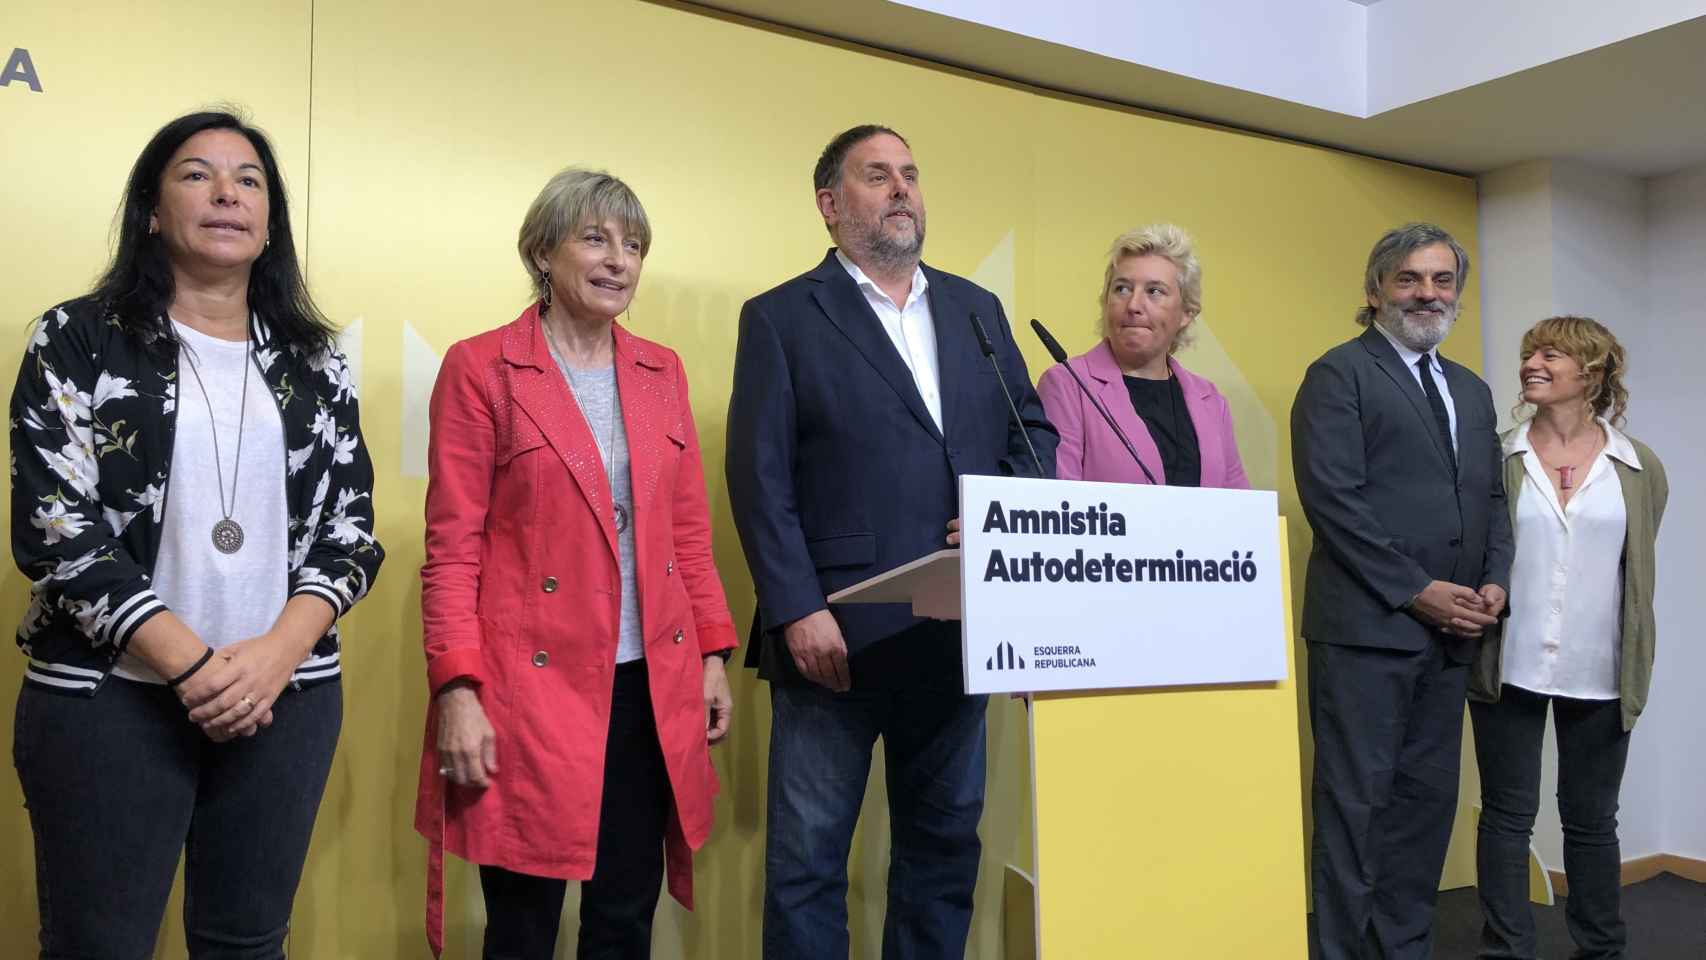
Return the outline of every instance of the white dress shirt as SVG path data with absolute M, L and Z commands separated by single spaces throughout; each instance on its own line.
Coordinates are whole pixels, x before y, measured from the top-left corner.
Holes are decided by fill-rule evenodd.
M 1565 505 L 1560 505 L 1546 468 L 1529 443 L 1529 422 L 1519 426 L 1506 441 L 1505 455 L 1522 454 L 1525 477 L 1516 504 L 1516 551 L 1511 573 L 1510 612 L 1502 655 L 1502 682 L 1538 693 L 1579 699 L 1606 700 L 1619 698 L 1618 678 L 1623 577 L 1621 567 L 1627 524 L 1623 493 L 1613 458 L 1640 470 L 1637 454 L 1627 437 L 1603 419 L 1599 420 L 1608 440 Z
M 1454 401 L 1436 350 L 1430 350 L 1426 355 L 1429 360 L 1428 365 L 1443 400 L 1448 416 L 1449 429 L 1454 455 L 1458 447 L 1457 417 Z M 1401 342 L 1377 322 L 1373 325 L 1392 345 L 1412 378 L 1425 392 L 1416 363 L 1424 355 L 1413 350 Z
M 836 257 L 858 286 L 903 361 L 911 371 L 918 390 L 928 411 L 939 430 L 943 430 L 937 349 L 932 312 L 926 295 L 927 280 L 920 267 L 916 266 L 905 306 L 897 308 L 891 298 L 853 262 L 837 248 Z

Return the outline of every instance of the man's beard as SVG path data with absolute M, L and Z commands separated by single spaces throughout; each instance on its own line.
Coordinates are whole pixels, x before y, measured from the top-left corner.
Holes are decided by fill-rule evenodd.
M 1410 349 L 1418 353 L 1428 353 L 1448 336 L 1454 324 L 1457 314 L 1456 305 L 1437 300 L 1431 301 L 1431 307 L 1439 312 L 1432 318 L 1413 318 L 1406 314 L 1407 309 L 1417 306 L 1421 301 L 1413 300 L 1383 302 L 1377 315 L 1381 327 Z
M 909 207 L 890 207 L 873 220 L 849 220 L 842 236 L 842 245 L 852 249 L 880 270 L 898 270 L 916 266 L 920 256 L 925 234 L 924 216 L 921 210 Z M 914 230 L 910 236 L 898 236 L 883 227 L 888 215 L 903 210 L 911 214 Z

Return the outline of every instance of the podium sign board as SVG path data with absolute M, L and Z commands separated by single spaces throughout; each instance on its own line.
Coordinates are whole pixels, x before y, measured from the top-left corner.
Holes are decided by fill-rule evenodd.
M 1268 491 L 1210 489 L 962 475 L 961 549 L 962 643 L 968 694 L 1284 681 L 1288 674 L 1276 493 Z

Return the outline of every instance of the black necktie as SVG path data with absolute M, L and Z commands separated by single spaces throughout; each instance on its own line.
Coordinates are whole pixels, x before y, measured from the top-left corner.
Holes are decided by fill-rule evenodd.
M 1449 416 L 1442 397 L 1432 373 L 1428 355 L 1424 355 L 1415 362 L 1424 391 L 1435 421 L 1440 441 L 1454 471 L 1456 467 L 1456 458 L 1451 436 Z

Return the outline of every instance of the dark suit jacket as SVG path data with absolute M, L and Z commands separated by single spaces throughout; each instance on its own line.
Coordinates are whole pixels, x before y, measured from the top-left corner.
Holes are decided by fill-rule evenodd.
M 1458 468 L 1454 474 L 1422 389 L 1385 337 L 1372 326 L 1360 336 L 1328 351 L 1309 368 L 1292 408 L 1292 446 L 1295 478 L 1302 506 L 1315 535 L 1308 566 L 1302 628 L 1307 641 L 1419 652 L 1435 637 L 1445 642 L 1452 660 L 1467 662 L 1477 643 L 1432 631 L 1402 608 L 1433 579 L 1476 588 L 1491 583 L 1508 589 L 1513 543 L 1500 468 L 1501 454 L 1490 390 L 1472 370 L 1440 357 L 1457 415 Z
M 734 518 L 757 591 L 758 605 L 747 662 L 771 680 L 799 679 L 777 631 L 790 622 L 824 608 L 826 594 L 944 547 L 947 522 L 956 515 L 958 475 L 1036 475 L 1022 433 L 1011 423 L 996 375 L 978 348 L 969 317 L 978 314 L 994 343 L 1001 368 L 1047 476 L 1052 476 L 1057 435 L 1048 423 L 997 297 L 960 277 L 923 266 L 936 334 L 944 435 L 933 422 L 906 365 L 861 292 L 831 251 L 816 268 L 748 301 L 742 309 L 727 427 L 726 473 Z M 847 605 L 833 608 L 849 650 L 854 686 L 896 686 L 909 679 L 959 683 L 958 624 L 917 620 L 904 605 Z

